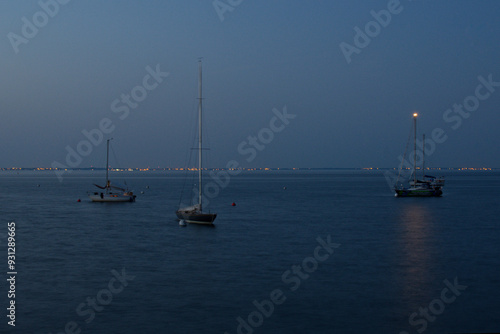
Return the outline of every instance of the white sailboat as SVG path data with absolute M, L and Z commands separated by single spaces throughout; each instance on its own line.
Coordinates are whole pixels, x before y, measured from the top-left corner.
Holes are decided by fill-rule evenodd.
M 199 79 L 198 88 L 199 94 L 198 101 L 199 99 L 198 108 L 198 178 L 198 203 L 187 207 L 181 208 L 175 212 L 179 220 L 190 223 L 199 224 L 212 225 L 217 215 L 216 213 L 209 213 L 203 212 L 202 199 L 202 186 L 203 182 L 202 165 L 202 152 L 203 148 L 202 143 L 202 64 L 200 59 L 199 64 Z
M 133 192 L 123 188 L 112 185 L 109 179 L 109 143 L 112 138 L 107 140 L 107 145 L 106 168 L 106 182 L 105 186 L 94 185 L 102 190 L 99 192 L 94 192 L 88 195 L 92 202 L 134 202 L 136 197 Z
M 423 176 L 422 181 L 417 178 L 416 166 L 417 154 L 416 141 L 417 119 L 418 113 L 413 113 L 414 123 L 414 147 L 413 179 L 409 183 L 408 188 L 400 184 L 399 179 L 401 173 L 402 165 L 401 167 L 395 187 L 395 197 L 440 197 L 443 193 L 442 188 L 444 185 L 444 178 L 437 178 L 433 176 L 425 175 L 425 151 L 423 151 L 423 160 L 422 164 Z M 425 137 L 423 143 L 425 143 Z

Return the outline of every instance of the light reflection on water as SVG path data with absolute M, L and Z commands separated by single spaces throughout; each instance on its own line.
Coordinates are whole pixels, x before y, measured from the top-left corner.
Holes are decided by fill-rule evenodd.
M 398 242 L 400 246 L 401 254 L 397 257 L 398 265 L 402 268 L 400 281 L 402 292 L 402 298 L 406 300 L 420 300 L 428 297 L 428 291 L 435 279 L 432 269 L 435 265 L 433 237 L 434 231 L 434 227 L 432 223 L 432 212 L 428 209 L 426 204 L 419 199 L 413 199 L 413 202 L 405 203 L 400 216 L 400 225 L 398 238 Z
M 175 215 L 183 180 L 176 174 L 133 174 L 128 183 L 137 192 L 144 190 L 135 202 L 117 206 L 93 204 L 85 197 L 86 190 L 103 176 L 80 173 L 60 183 L 53 176 L 0 177 L 1 198 L 0 215 L 6 219 L 15 219 L 19 225 L 19 253 L 22 270 L 19 287 L 19 329 L 23 332 L 60 332 L 68 320 L 76 320 L 87 333 L 189 332 L 210 333 L 236 332 L 236 317 L 247 315 L 255 309 L 251 301 L 267 299 L 272 288 L 282 288 L 288 298 L 255 333 L 301 332 L 306 333 L 357 333 L 375 331 L 387 333 L 408 329 L 408 316 L 438 296 L 444 280 L 458 276 L 461 283 L 471 287 L 432 326 L 430 332 L 479 331 L 482 323 L 493 323 L 498 298 L 499 231 L 496 219 L 500 215 L 496 190 L 500 185 L 500 177 L 458 178 L 457 182 L 449 182 L 444 198 L 394 198 L 383 176 L 371 173 L 246 173 L 234 178 L 212 203 L 219 214 L 215 229 L 196 226 L 179 227 Z M 109 281 L 110 270 L 124 268 L 139 277 L 89 325 L 74 313 L 77 305 L 99 291 Z M 329 236 L 342 246 L 293 292 L 281 279 L 282 273 L 312 254 L 318 236 Z M 474 307 L 475 300 L 481 300 L 481 310 Z M 479 191 L 471 194 L 471 186 Z

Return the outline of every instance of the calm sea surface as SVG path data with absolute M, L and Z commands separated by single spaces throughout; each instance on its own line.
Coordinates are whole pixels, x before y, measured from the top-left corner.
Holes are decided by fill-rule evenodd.
M 103 183 L 104 172 L 74 172 L 59 183 L 52 172 L 0 172 L 0 244 L 4 260 L 0 298 L 2 313 L 1 333 L 340 333 L 456 333 L 500 331 L 500 172 L 446 172 L 446 185 L 443 198 L 395 198 L 382 173 L 374 171 L 317 171 L 245 172 L 231 178 L 229 184 L 212 200 L 211 210 L 218 213 L 214 228 L 192 225 L 180 227 L 175 217 L 185 176 L 181 172 L 113 173 L 114 180 L 125 179 L 138 195 L 136 202 L 119 204 L 91 203 L 85 195 L 94 182 Z M 16 223 L 16 327 L 8 326 L 7 222 Z

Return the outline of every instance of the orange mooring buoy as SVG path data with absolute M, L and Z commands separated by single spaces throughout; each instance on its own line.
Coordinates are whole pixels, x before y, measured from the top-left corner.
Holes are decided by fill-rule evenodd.
M 235 201 L 234 203 L 233 201 L 232 206 L 236 206 Z

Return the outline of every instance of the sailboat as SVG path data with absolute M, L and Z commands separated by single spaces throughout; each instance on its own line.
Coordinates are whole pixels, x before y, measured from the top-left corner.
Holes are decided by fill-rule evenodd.
M 90 198 L 92 202 L 134 202 L 136 197 L 132 192 L 126 189 L 112 185 L 109 179 L 109 144 L 111 139 L 107 139 L 107 144 L 106 167 L 106 182 L 105 186 L 94 184 L 97 187 L 103 191 L 97 192 L 93 192 L 93 194 L 89 194 L 89 198 Z
M 176 211 L 176 215 L 180 221 L 184 221 L 190 223 L 199 224 L 212 225 L 217 215 L 216 213 L 209 213 L 203 212 L 202 199 L 202 186 L 203 182 L 202 167 L 202 152 L 203 148 L 202 143 L 202 64 L 200 59 L 199 63 L 198 94 L 199 92 L 198 103 L 198 177 L 198 203 L 194 205 L 182 208 Z
M 405 187 L 399 183 L 399 179 L 401 172 L 402 166 L 401 166 L 397 181 L 394 189 L 396 197 L 440 197 L 443 193 L 442 189 L 444 185 L 444 178 L 425 175 L 425 144 L 424 146 L 422 164 L 422 178 L 420 181 L 417 177 L 416 166 L 417 155 L 416 142 L 417 118 L 418 114 L 414 112 L 413 116 L 414 120 L 414 160 L 412 177 L 413 175 L 413 180 L 409 182 L 409 187 Z M 425 134 L 423 138 L 423 143 L 425 143 Z

